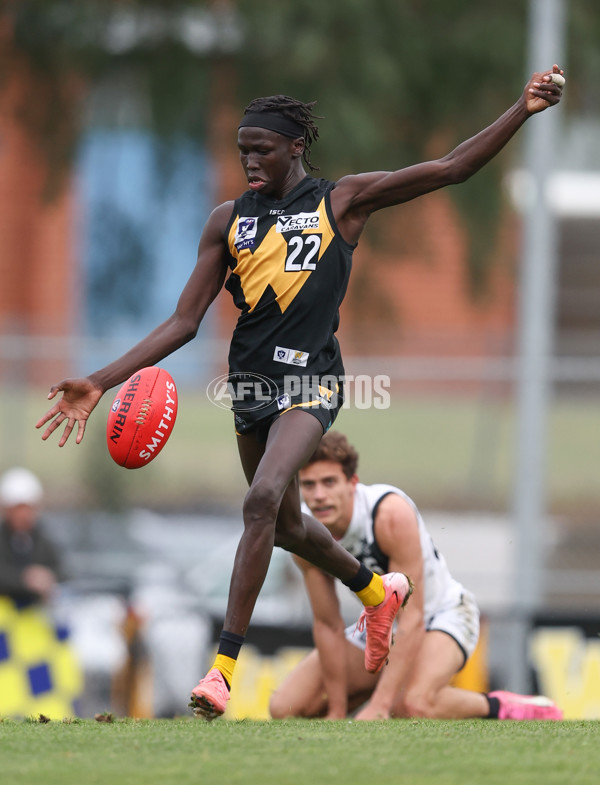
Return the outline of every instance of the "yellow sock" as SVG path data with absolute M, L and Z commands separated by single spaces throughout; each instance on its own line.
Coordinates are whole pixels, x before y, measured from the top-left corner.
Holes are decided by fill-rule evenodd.
M 373 573 L 373 576 L 369 584 L 363 589 L 355 593 L 362 602 L 364 606 L 374 606 L 380 604 L 385 598 L 385 591 L 382 578 L 379 574 Z
M 218 669 L 222 674 L 230 688 L 231 688 L 234 669 L 236 664 L 236 660 L 225 655 L 217 654 L 217 655 L 212 667 Z

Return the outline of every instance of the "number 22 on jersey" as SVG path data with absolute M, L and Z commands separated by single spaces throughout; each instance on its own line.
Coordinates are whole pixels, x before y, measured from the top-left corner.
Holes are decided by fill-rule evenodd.
M 289 238 L 288 243 L 288 248 L 284 268 L 285 272 L 294 272 L 315 271 L 322 237 L 320 234 L 312 233 L 305 235 L 295 235 Z

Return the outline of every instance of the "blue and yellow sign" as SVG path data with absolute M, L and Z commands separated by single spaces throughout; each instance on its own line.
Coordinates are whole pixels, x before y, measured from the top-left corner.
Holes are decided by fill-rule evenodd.
M 68 641 L 68 631 L 53 624 L 39 607 L 31 606 L 20 609 L 8 597 L 0 597 L 0 716 L 25 717 L 44 715 L 54 720 L 76 715 L 75 702 L 83 690 L 83 677 L 81 669 Z

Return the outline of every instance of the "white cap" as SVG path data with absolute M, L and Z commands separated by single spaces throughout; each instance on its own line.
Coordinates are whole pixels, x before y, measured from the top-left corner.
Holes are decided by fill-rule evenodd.
M 14 506 L 20 504 L 37 505 L 42 501 L 43 495 L 43 488 L 38 478 L 30 471 L 24 468 L 17 467 L 9 470 L 0 477 L 0 504 L 6 507 Z

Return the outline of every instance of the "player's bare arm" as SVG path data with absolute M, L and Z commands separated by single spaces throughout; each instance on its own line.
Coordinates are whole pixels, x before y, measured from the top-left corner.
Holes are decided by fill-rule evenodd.
M 417 164 L 394 172 L 374 172 L 343 177 L 337 184 L 331 196 L 332 206 L 338 227 L 344 238 L 351 243 L 357 242 L 370 214 L 379 209 L 403 203 L 446 186 L 463 182 L 468 179 L 499 153 L 529 117 L 559 103 L 562 93 L 562 86 L 552 82 L 552 74 L 564 74 L 555 64 L 551 70 L 533 74 L 518 101 L 497 120 L 481 132 L 462 143 L 442 159 Z
M 64 446 L 77 422 L 76 444 L 83 439 L 87 420 L 106 390 L 124 381 L 133 373 L 141 368 L 155 364 L 191 340 L 196 334 L 202 318 L 222 287 L 227 269 L 224 236 L 226 226 L 232 211 L 232 202 L 225 202 L 212 212 L 205 226 L 199 245 L 197 263 L 183 290 L 173 314 L 119 359 L 87 377 L 64 380 L 50 388 L 49 400 L 62 391 L 62 397 L 35 425 L 40 428 L 49 423 L 42 436 L 45 441 L 61 424 L 65 427 L 58 444 Z
M 299 557 L 294 556 L 294 560 L 302 572 L 313 615 L 313 635 L 315 646 L 318 652 L 325 688 L 328 698 L 327 719 L 343 719 L 347 713 L 347 688 L 346 665 L 344 656 L 345 646 L 344 624 L 341 614 L 333 578 Z
M 410 600 L 398 614 L 394 645 L 391 647 L 387 665 L 383 669 L 371 698 L 357 716 L 359 720 L 388 718 L 396 695 L 406 682 L 423 641 L 424 631 L 423 607 L 424 603 L 424 587 L 423 560 L 418 526 L 414 509 L 406 500 L 396 494 L 390 494 L 383 499 L 378 508 L 375 523 L 375 535 L 380 548 L 389 556 L 389 570 L 402 572 L 410 576 L 415 588 Z

